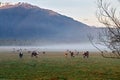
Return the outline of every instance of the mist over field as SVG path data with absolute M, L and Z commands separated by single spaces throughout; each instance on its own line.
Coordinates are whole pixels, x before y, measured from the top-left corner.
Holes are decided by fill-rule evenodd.
M 76 51 L 76 50 L 81 52 L 88 51 L 99 51 L 94 47 L 92 47 L 94 46 L 89 43 L 77 43 L 75 44 L 52 44 L 48 45 L 36 46 L 0 46 L 0 51 L 16 51 L 22 49 L 22 51 L 35 51 L 33 50 L 38 51 L 68 51 L 66 50 Z M 98 47 L 102 50 L 106 50 L 108 49 L 104 46 L 98 45 L 95 45 Z

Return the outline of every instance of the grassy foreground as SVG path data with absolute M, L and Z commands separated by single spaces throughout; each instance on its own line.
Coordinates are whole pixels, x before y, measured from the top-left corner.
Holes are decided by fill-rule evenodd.
M 30 54 L 26 53 L 24 53 L 24 55 L 22 59 L 19 59 L 18 54 L 16 53 L 2 53 L 1 51 L 0 56 L 0 80 L 120 80 L 120 59 L 110 59 L 102 58 L 100 55 L 96 54 L 90 54 L 90 57 L 87 59 L 82 58 L 82 55 L 77 56 L 73 58 L 72 59 L 69 55 L 67 58 L 65 57 L 63 52 L 56 52 L 52 53 L 49 52 L 45 54 L 40 54 L 38 58 L 31 58 Z

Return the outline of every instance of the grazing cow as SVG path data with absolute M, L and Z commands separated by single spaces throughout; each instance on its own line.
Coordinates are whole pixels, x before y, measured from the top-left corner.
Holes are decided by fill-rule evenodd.
M 65 55 L 66 58 L 68 55 L 68 53 L 66 51 L 64 55 Z
M 38 55 L 36 51 L 33 51 L 31 55 L 32 58 L 33 56 L 37 58 L 37 54 Z
M 20 59 L 21 58 L 23 57 L 23 53 L 21 51 L 19 54 Z
M 71 52 L 70 53 L 71 57 L 74 57 L 74 52 L 69 51 Z
M 44 54 L 47 52 L 43 51 L 43 55 Z
M 89 52 L 87 50 L 85 53 L 84 51 L 83 58 L 87 57 L 86 58 L 90 57 L 89 56 Z

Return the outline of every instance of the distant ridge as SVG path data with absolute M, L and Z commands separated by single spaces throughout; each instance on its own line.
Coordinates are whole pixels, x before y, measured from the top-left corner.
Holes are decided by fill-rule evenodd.
M 26 3 L 16 3 L 18 4 L 10 5 L 12 4 L 5 5 L 0 7 L 0 39 L 8 39 L 6 40 L 12 39 L 16 39 L 25 40 L 29 39 L 33 40 L 35 39 L 39 40 L 55 42 L 57 41 L 62 42 L 66 41 L 73 42 L 80 41 L 84 41 L 88 38 L 86 36 L 91 28 L 91 27 L 83 23 L 77 21 L 72 18 L 60 14 L 51 10 L 39 8 L 39 7 Z
M 34 6 L 30 4 L 21 2 L 19 2 L 15 4 L 9 3 L 1 3 L 0 9 L 4 9 L 9 8 L 17 7 L 21 6 L 25 8 L 37 8 L 37 6 Z

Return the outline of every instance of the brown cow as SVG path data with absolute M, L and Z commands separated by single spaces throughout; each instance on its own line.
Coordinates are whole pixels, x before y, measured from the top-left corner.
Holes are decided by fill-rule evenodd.
M 37 59 L 37 55 L 38 55 L 36 51 L 33 51 L 31 55 L 31 57 L 35 56 Z
M 89 56 L 89 52 L 87 50 L 85 53 L 84 51 L 83 58 L 88 58 Z

